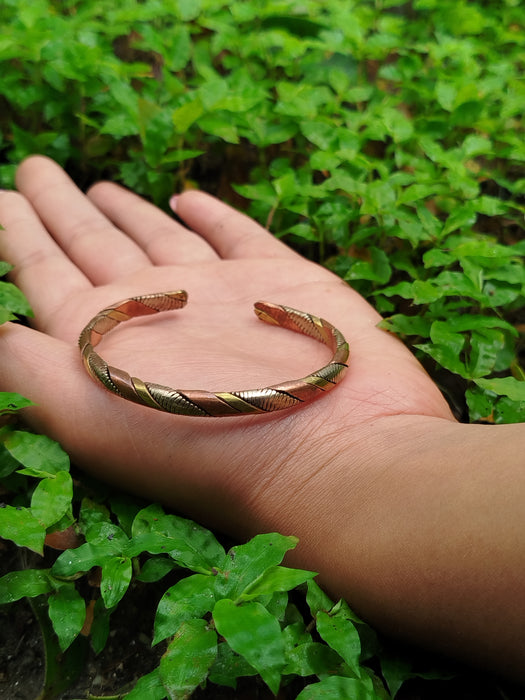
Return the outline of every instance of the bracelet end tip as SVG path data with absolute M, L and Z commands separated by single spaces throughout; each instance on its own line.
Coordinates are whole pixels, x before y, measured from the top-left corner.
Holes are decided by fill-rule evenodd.
M 263 301 L 259 301 L 254 304 L 254 312 L 261 321 L 275 325 L 281 325 L 280 318 L 283 312 L 282 308 L 275 304 Z

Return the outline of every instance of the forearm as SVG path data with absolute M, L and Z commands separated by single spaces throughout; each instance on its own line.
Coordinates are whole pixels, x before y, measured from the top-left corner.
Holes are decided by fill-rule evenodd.
M 468 426 L 433 418 L 401 416 L 379 420 L 360 441 L 361 455 L 366 454 L 362 442 L 368 441 L 369 462 L 356 463 L 351 443 L 337 458 L 308 478 L 300 489 L 288 489 L 286 507 L 268 506 L 276 529 L 299 536 L 301 542 L 289 560 L 294 564 L 320 571 L 322 583 L 335 596 L 344 596 L 357 612 L 384 631 L 424 642 L 443 651 L 494 666 L 525 679 L 525 527 L 525 425 L 494 426 Z

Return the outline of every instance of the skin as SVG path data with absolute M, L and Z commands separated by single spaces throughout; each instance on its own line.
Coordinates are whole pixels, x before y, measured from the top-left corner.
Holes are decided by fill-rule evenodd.
M 11 278 L 24 291 L 36 313 L 30 328 L 8 323 L 0 329 L 0 389 L 28 395 L 37 405 L 23 411 L 28 424 L 59 441 L 77 465 L 100 478 L 170 506 L 204 524 L 243 539 L 259 532 L 278 531 L 301 538 L 287 564 L 316 570 L 330 595 L 345 597 L 357 613 L 382 630 L 523 680 L 525 661 L 525 532 L 523 525 L 525 432 L 522 425 L 490 426 L 457 424 L 437 387 L 401 342 L 376 327 L 379 317 L 369 304 L 336 276 L 299 256 L 247 217 L 200 191 L 185 192 L 173 202 L 184 226 L 130 192 L 110 182 L 96 183 L 85 196 L 53 161 L 37 155 L 22 163 L 17 173 L 17 191 L 0 193 L 0 257 L 15 265 Z M 303 336 L 259 323 L 250 307 L 259 299 L 284 304 L 322 316 L 339 328 L 350 343 L 350 368 L 343 382 L 329 394 L 300 409 L 262 416 L 219 419 L 190 418 L 165 414 L 121 400 L 93 382 L 83 369 L 76 341 L 82 328 L 98 310 L 130 295 L 185 288 L 190 298 L 185 310 L 131 321 L 109 334 L 97 349 L 108 362 L 144 379 L 177 387 L 220 391 L 253 388 L 303 376 L 328 361 L 326 348 Z

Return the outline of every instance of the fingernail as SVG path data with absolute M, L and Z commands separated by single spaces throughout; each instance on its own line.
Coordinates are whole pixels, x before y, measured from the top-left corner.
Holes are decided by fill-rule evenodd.
M 174 211 L 175 212 L 177 208 L 177 206 L 179 195 L 174 195 L 170 198 L 169 203 L 169 205 L 173 212 Z

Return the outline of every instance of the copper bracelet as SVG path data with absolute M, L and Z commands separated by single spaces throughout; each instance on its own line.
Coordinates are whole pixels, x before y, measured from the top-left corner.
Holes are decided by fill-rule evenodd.
M 259 389 L 229 392 L 211 392 L 200 390 L 178 390 L 132 377 L 127 372 L 108 365 L 94 349 L 105 334 L 122 322 L 137 317 L 181 308 L 187 303 L 187 292 L 180 290 L 173 292 L 157 293 L 132 297 L 102 310 L 89 322 L 80 335 L 79 343 L 84 364 L 91 377 L 101 382 L 107 389 L 123 398 L 162 411 L 189 416 L 216 417 L 266 413 L 290 408 L 312 400 L 333 389 L 342 379 L 347 369 L 349 346 L 341 332 L 324 319 L 288 307 L 260 301 L 254 305 L 255 312 L 260 320 L 309 336 L 328 346 L 334 355 L 327 365 L 303 378 Z

